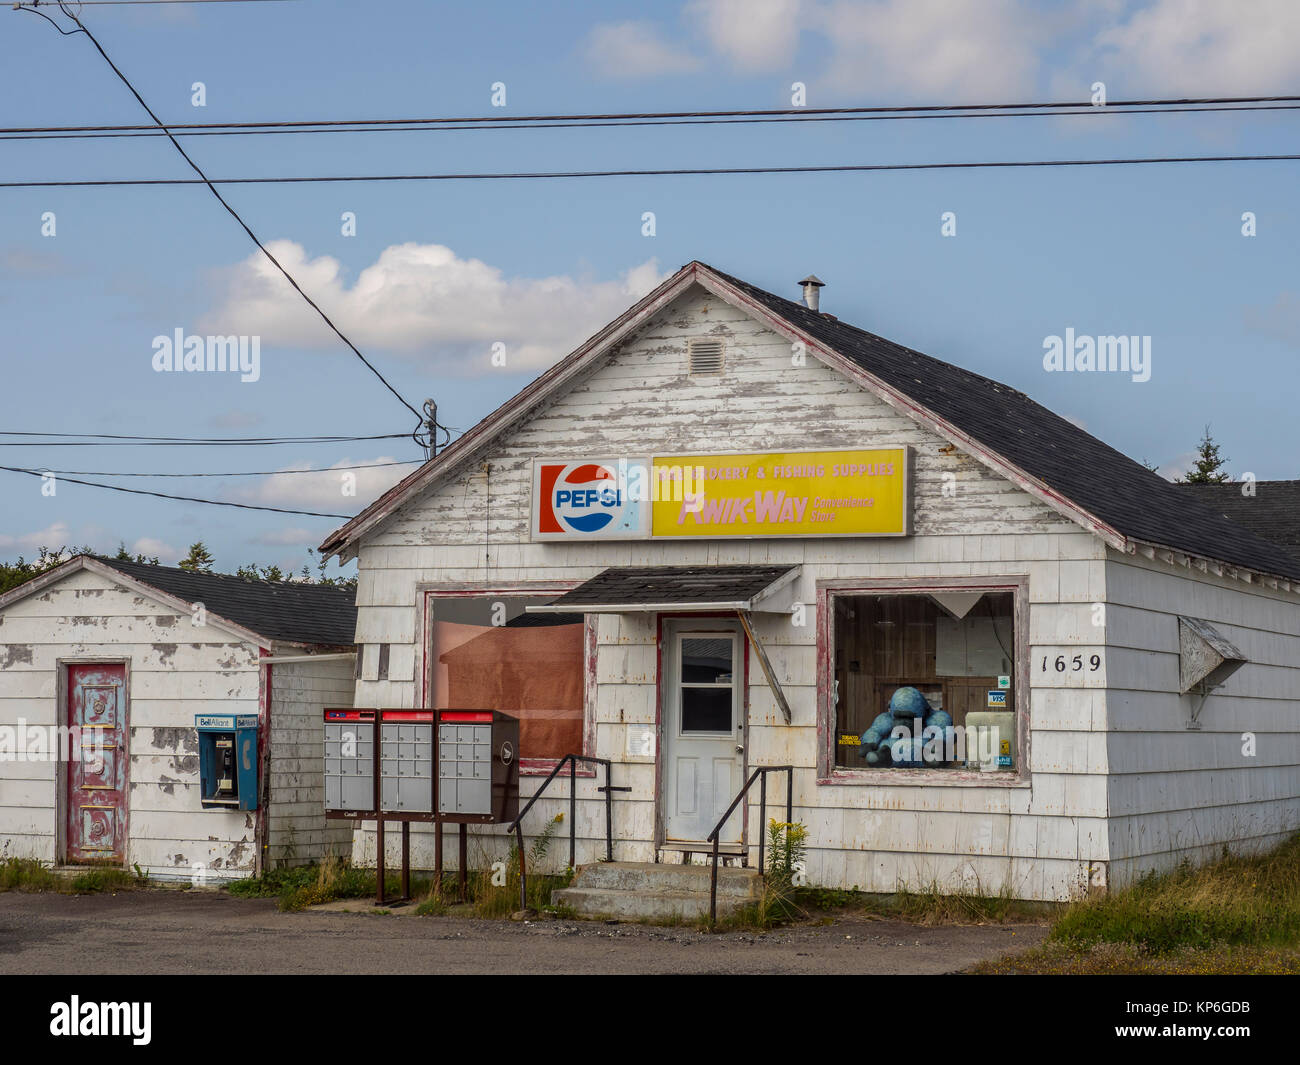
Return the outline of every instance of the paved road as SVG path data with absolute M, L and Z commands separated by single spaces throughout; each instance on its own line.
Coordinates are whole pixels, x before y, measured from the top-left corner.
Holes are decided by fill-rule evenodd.
M 689 929 L 557 920 L 522 923 L 484 921 L 453 917 L 424 918 L 354 912 L 280 914 L 273 900 L 244 900 L 217 893 L 156 890 L 85 896 L 0 893 L 0 974 L 216 974 L 237 971 L 274 974 L 444 973 L 599 974 L 623 973 L 914 974 L 951 972 L 1039 941 L 1045 929 L 1028 925 L 924 928 L 900 922 L 854 919 L 769 932 L 709 935 Z

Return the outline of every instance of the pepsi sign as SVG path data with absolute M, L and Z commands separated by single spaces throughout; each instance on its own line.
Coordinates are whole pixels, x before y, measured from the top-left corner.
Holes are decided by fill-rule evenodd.
M 577 460 L 538 460 L 534 461 L 531 533 L 534 540 L 560 539 L 573 541 L 618 538 L 642 538 L 647 536 L 650 510 L 648 499 L 643 498 L 649 475 L 649 462 L 642 459 L 621 459 L 585 458 Z

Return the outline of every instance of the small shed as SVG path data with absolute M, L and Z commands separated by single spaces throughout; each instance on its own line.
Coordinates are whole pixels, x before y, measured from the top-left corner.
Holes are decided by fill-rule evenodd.
M 155 878 L 210 882 L 240 878 L 350 850 L 350 831 L 329 825 L 323 814 L 323 708 L 353 703 L 355 608 L 351 588 L 261 580 L 81 555 L 0 597 L 0 855 L 34 858 L 57 865 L 91 862 L 141 869 Z

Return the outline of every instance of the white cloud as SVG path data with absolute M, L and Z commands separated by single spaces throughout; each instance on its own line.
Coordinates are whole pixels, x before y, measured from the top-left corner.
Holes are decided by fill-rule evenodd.
M 264 532 L 252 538 L 251 542 L 262 546 L 290 546 L 307 545 L 314 548 L 320 541 L 321 537 L 319 531 L 315 532 L 300 528 L 286 528 L 277 530 Z
M 255 427 L 264 421 L 263 414 L 249 411 L 232 410 L 214 415 L 207 419 L 207 424 L 214 428 L 231 429 Z
M 1170 481 L 1186 476 L 1197 462 L 1198 456 L 1196 452 L 1184 452 L 1169 462 L 1161 464 L 1156 472 Z
M 625 79 L 652 77 L 688 73 L 698 69 L 704 64 L 700 58 L 666 41 L 652 22 L 629 21 L 596 26 L 587 37 L 584 48 L 585 57 L 595 72 L 608 78 Z
M 233 501 L 298 509 L 308 509 L 341 514 L 357 512 L 417 467 L 409 464 L 371 469 L 343 470 L 339 467 L 396 461 L 392 456 L 381 456 L 371 459 L 354 460 L 345 458 L 332 466 L 312 473 L 287 472 L 312 470 L 312 464 L 304 462 L 283 467 L 281 471 L 259 479 L 228 496 Z M 260 539 L 255 542 L 271 545 L 298 541 Z M 344 485 L 355 483 L 355 495 L 344 495 Z M 317 539 L 316 534 L 304 534 L 306 541 Z
M 0 535 L 0 550 L 9 551 L 39 551 L 43 546 L 55 551 L 62 547 L 72 548 L 73 544 L 69 541 L 70 529 L 64 521 L 56 521 L 42 530 L 18 535 Z
M 309 258 L 303 246 L 283 239 L 267 246 L 347 335 L 364 348 L 384 348 L 420 361 L 432 372 L 473 375 L 501 371 L 492 364 L 493 343 L 505 344 L 506 370 L 534 370 L 550 365 L 619 314 L 662 279 L 653 258 L 630 269 L 618 280 L 602 281 L 558 275 L 540 278 L 508 278 L 502 270 L 475 259 L 462 259 L 444 245 L 407 243 L 388 247 L 347 286 L 338 260 L 328 256 Z M 339 349 L 339 341 L 259 252 L 227 272 L 224 303 L 200 319 L 201 333 L 260 335 L 264 362 L 271 344 Z
M 1029 99 L 1034 95 L 1039 65 L 1039 51 L 1048 35 L 1045 19 L 1021 0 L 879 0 L 867 4 L 854 0 L 833 0 L 818 7 L 813 18 L 832 50 L 823 84 L 829 89 L 856 92 L 869 91 L 884 99 L 922 98 L 952 102 Z
M 1300 53 L 1295 43 L 1300 34 L 1300 5 L 1294 0 L 1157 0 L 1123 15 L 1096 35 L 1092 53 L 1104 77 L 1113 80 L 1112 97 L 1140 91 L 1199 96 L 1230 94 L 1286 93 L 1300 86 Z
M 817 98 L 842 99 L 845 94 L 869 94 L 873 100 L 956 102 L 1086 97 L 1094 80 L 1106 81 L 1111 100 L 1140 94 L 1196 96 L 1294 91 L 1300 83 L 1300 2 L 1288 0 L 1093 0 L 1085 5 L 1055 5 L 1022 0 L 687 0 L 680 9 L 681 20 L 718 64 L 744 74 L 789 69 L 793 77 L 815 87 Z M 672 75 L 699 63 L 684 46 L 671 43 L 653 22 L 599 26 L 588 39 L 624 45 L 586 53 L 598 72 L 626 78 Z M 815 38 L 815 56 L 799 48 Z M 797 60 L 809 60 L 805 72 Z
M 130 547 L 129 552 L 133 555 L 141 554 L 149 558 L 157 557 L 161 563 L 166 564 L 178 560 L 182 555 L 181 551 L 169 544 L 156 538 L 145 537 L 137 539 Z
M 1247 307 L 1243 313 L 1245 325 L 1250 331 L 1293 346 L 1300 347 L 1300 293 L 1282 291 L 1271 305 L 1260 307 Z
M 688 21 L 696 22 L 714 49 L 741 70 L 763 70 L 782 69 L 790 65 L 799 43 L 801 0 L 694 0 L 687 4 L 683 14 Z

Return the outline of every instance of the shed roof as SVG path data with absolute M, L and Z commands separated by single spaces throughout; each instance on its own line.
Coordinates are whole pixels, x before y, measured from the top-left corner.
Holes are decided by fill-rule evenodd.
M 356 619 L 353 590 L 345 587 L 294 582 L 272 582 L 80 554 L 1 595 L 0 610 L 84 569 L 110 580 L 117 573 L 139 593 L 157 592 L 160 600 L 175 609 L 191 608 L 200 602 L 212 622 L 225 624 L 242 639 L 265 643 L 280 642 L 316 647 L 344 648 L 354 646 Z
M 126 575 L 192 604 L 201 601 L 208 612 L 236 623 L 273 641 L 334 646 L 352 646 L 355 640 L 356 610 L 352 588 L 316 584 L 255 580 L 230 575 L 119 560 L 96 555 L 96 560 Z
M 505 404 L 330 535 L 321 546 L 322 555 L 354 553 L 358 541 L 388 519 L 393 512 L 532 413 L 694 282 L 788 335 L 806 341 L 810 353 L 961 446 L 1041 500 L 1116 546 L 1132 550 L 1139 544 L 1225 563 L 1289 581 L 1300 581 L 1300 558 L 1238 523 L 1009 386 L 913 350 L 769 292 L 699 262 L 691 262 Z

